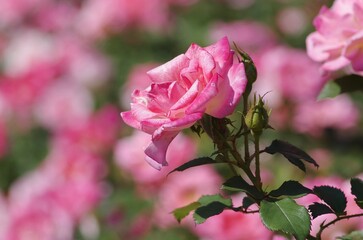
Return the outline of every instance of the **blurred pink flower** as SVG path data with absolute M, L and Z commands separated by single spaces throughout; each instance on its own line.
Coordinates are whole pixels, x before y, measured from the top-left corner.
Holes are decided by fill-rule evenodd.
M 18 30 L 11 34 L 10 39 L 4 50 L 4 70 L 7 75 L 16 76 L 31 71 L 44 65 L 59 64 L 62 66 L 62 75 L 66 78 L 89 87 L 99 87 L 109 78 L 111 70 L 110 64 L 105 56 L 91 47 L 89 42 L 82 39 L 73 34 L 59 33 L 48 33 L 35 29 L 24 28 Z
M 315 100 L 320 92 L 325 83 L 320 74 L 318 65 L 309 59 L 305 52 L 301 50 L 285 47 L 275 47 L 265 52 L 261 57 L 257 63 L 257 67 L 259 75 L 258 80 L 254 85 L 254 89 L 262 95 L 263 94 L 270 91 L 265 97 L 270 107 L 277 107 L 282 104 L 284 98 L 294 102 L 304 102 L 308 100 Z M 294 62 L 290 60 L 294 58 Z
M 9 26 L 10 25 L 14 25 L 18 23 L 23 20 L 26 16 L 28 16 L 43 4 L 44 4 L 49 0 L 15 0 L 17 1 L 11 0 L 1 0 L 0 3 L 0 28 L 4 28 Z
M 22 177 L 13 184 L 9 193 L 8 202 L 16 209 L 27 208 L 32 205 L 34 201 L 39 198 L 44 199 L 51 202 L 54 207 L 63 209 L 69 218 L 73 220 L 78 220 L 83 216 L 93 209 L 100 200 L 103 194 L 101 179 L 105 173 L 105 167 L 102 160 L 77 148 L 70 148 L 65 148 L 53 149 L 42 165 L 34 171 Z
M 276 21 L 279 28 L 282 32 L 288 35 L 298 35 L 303 33 L 307 26 L 308 20 L 306 14 L 303 10 L 303 9 L 296 7 L 287 7 L 279 11 Z
M 222 180 L 215 170 L 210 166 L 198 166 L 200 167 L 191 168 L 183 172 L 178 172 L 171 174 L 160 190 L 155 211 L 155 224 L 161 227 L 168 227 L 177 225 L 178 223 L 171 213 L 175 209 L 189 204 L 199 199 L 203 195 L 210 195 L 219 193 L 220 186 Z M 195 226 L 191 216 L 189 216 L 185 219 L 181 223 L 192 228 Z
M 54 32 L 67 31 L 73 28 L 72 26 L 76 20 L 79 10 L 76 3 L 74 3 L 63 1 L 51 1 L 47 0 L 46 2 L 37 8 L 37 11 L 34 15 L 32 20 L 34 25 L 44 31 L 50 31 Z
M 191 139 L 181 134 L 180 133 L 170 145 L 166 157 L 167 160 L 172 159 L 171 164 L 163 168 L 159 172 L 149 166 L 145 160 L 144 150 L 150 142 L 150 135 L 140 131 L 135 131 L 133 135 L 125 137 L 118 141 L 115 147 L 115 160 L 120 169 L 130 174 L 135 182 L 136 182 L 138 187 L 142 189 L 141 193 L 144 195 L 149 195 L 146 193 L 155 191 L 166 181 L 168 181 L 167 174 L 175 168 L 184 163 L 195 158 L 196 152 L 196 143 Z
M 363 71 L 363 53 L 362 49 L 363 37 L 363 1 L 347 0 L 337 0 L 330 9 L 324 6 L 321 9 L 318 16 L 314 20 L 314 25 L 317 31 L 312 33 L 306 38 L 307 51 L 310 57 L 316 61 L 323 62 L 322 69 L 329 72 L 339 70 L 347 66 L 351 65 L 354 71 L 358 72 Z
M 218 22 L 212 25 L 210 32 L 210 38 L 213 42 L 217 40 L 224 36 L 228 36 L 231 42 L 235 42 L 237 46 L 245 51 L 252 56 L 253 60 L 257 56 L 259 51 L 265 51 L 270 48 L 277 44 L 276 36 L 268 27 L 260 23 L 251 21 L 236 21 L 227 23 L 223 22 Z
M 9 111 L 9 115 L 15 119 L 17 123 L 23 126 L 29 125 L 33 108 L 33 104 L 38 101 L 39 97 L 43 94 L 50 84 L 53 83 L 60 73 L 61 69 L 60 62 L 55 64 L 46 64 L 40 65 L 23 74 L 23 73 L 13 77 L 5 76 L 0 76 L 0 94 L 4 103 Z
M 326 128 L 333 128 L 341 130 L 347 130 L 352 129 L 357 126 L 359 119 L 359 111 L 350 98 L 346 95 L 340 95 L 336 97 L 331 99 L 325 99 L 317 102 L 313 101 L 309 101 L 298 105 L 295 110 L 293 121 L 293 127 L 299 132 L 312 134 L 310 135 L 314 136 L 320 136 Z
M 135 0 L 131 1 L 125 0 L 107 0 L 103 1 L 91 0 L 85 3 L 79 14 L 79 18 L 76 22 L 76 27 L 82 35 L 95 38 L 102 37 L 108 32 L 122 31 L 123 29 L 131 26 L 135 27 L 139 27 L 150 30 L 164 31 L 169 28 L 170 16 L 167 0 Z M 97 18 L 93 17 L 97 14 Z
M 121 90 L 120 97 L 121 103 L 124 108 L 128 108 L 130 103 L 132 99 L 131 97 L 132 93 L 135 89 L 144 89 L 148 87 L 150 85 L 151 81 L 147 74 L 147 72 L 156 67 L 160 65 L 161 64 L 153 63 L 144 63 L 146 64 L 142 64 L 134 66 L 131 70 L 128 77 L 126 82 Z
M 102 86 L 109 78 L 111 74 L 111 67 L 110 63 L 106 57 L 100 52 L 93 48 L 89 42 L 77 37 L 70 35 L 66 35 L 57 37 L 57 45 L 56 49 L 59 53 L 59 58 L 64 59 L 65 71 L 65 77 L 71 80 L 90 88 L 96 88 Z
M 121 113 L 123 120 L 129 125 L 152 135 L 152 143 L 144 150 L 147 156 L 146 160 L 155 168 L 160 169 L 167 164 L 165 157 L 168 146 L 178 133 L 183 129 L 190 127 L 206 113 L 215 117 L 221 118 L 233 113 L 234 109 L 238 103 L 247 83 L 243 63 L 233 63 L 234 52 L 230 48 L 227 37 L 214 44 L 205 48 L 192 44 L 185 54 L 181 54 L 172 60 L 148 72 L 148 74 L 152 82 L 150 86 L 144 90 L 135 90 L 133 94 L 133 100 L 131 104 L 131 111 Z
M 93 101 L 91 93 L 85 88 L 67 80 L 61 80 L 48 87 L 41 97 L 38 100 L 35 104 L 35 117 L 41 125 L 52 130 L 57 130 L 76 124 L 79 122 L 85 122 L 88 117 L 90 116 L 93 109 Z
M 55 63 L 59 60 L 58 55 L 55 36 L 35 29 L 27 28 L 15 28 L 17 29 L 9 33 L 8 41 L 4 49 L 3 57 L 4 71 L 6 75 L 17 76 L 36 69 L 40 64 L 40 66 L 48 64 L 48 67 L 51 63 Z
M 74 223 L 64 210 L 53 204 L 51 200 L 46 198 L 37 198 L 35 199 L 25 207 L 22 208 L 12 207 L 10 202 L 9 212 L 10 210 L 8 226 L 5 231 L 3 239 L 12 240 L 59 240 L 72 239 L 73 233 Z
M 109 105 L 110 106 L 106 106 L 94 113 L 90 116 L 84 121 L 74 122 L 63 129 L 58 130 L 53 138 L 53 146 L 64 147 L 75 146 L 80 149 L 84 151 L 89 152 L 96 154 L 101 154 L 105 152 L 110 150 L 113 146 L 118 136 L 119 124 L 119 110 L 113 106 Z
M 195 226 L 194 231 L 201 239 L 216 240 L 222 239 L 231 240 L 251 240 L 249 239 L 267 240 L 271 239 L 273 233 L 266 228 L 263 224 L 260 218 L 260 214 L 246 214 L 239 212 L 235 212 L 231 210 L 225 210 L 220 214 L 207 219 L 205 223 Z M 236 206 L 240 206 L 243 200 L 239 198 L 234 198 L 234 203 L 237 203 Z M 240 201 L 235 201 L 238 199 Z

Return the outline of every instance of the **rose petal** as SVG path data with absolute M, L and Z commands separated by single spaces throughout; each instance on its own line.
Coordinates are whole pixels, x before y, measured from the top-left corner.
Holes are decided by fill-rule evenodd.
M 194 100 L 198 93 L 199 83 L 199 81 L 195 81 L 193 84 L 183 96 L 170 108 L 170 110 L 174 110 L 179 109 L 184 107 L 188 104 L 189 104 Z
M 228 39 L 227 37 L 224 37 L 214 44 L 207 47 L 204 49 L 207 51 L 212 55 L 214 60 L 217 64 L 219 66 L 220 74 L 224 74 L 225 67 L 230 65 L 232 63 L 233 57 L 233 51 L 231 51 Z
M 147 72 L 148 75 L 152 81 L 157 83 L 164 82 L 179 81 L 177 80 L 181 78 L 179 74 L 181 70 L 189 65 L 189 59 L 183 54 L 182 54 L 162 65 L 151 70 Z
M 218 118 L 222 118 L 232 114 L 237 104 L 238 104 L 247 84 L 247 79 L 245 73 L 244 65 L 241 63 L 235 64 L 230 68 L 226 78 L 219 81 L 218 86 L 218 94 L 209 102 L 207 106 L 206 113 L 210 114 L 210 115 Z
M 128 111 L 124 112 L 120 112 L 122 113 L 120 114 L 124 122 L 128 125 L 132 127 L 140 130 L 141 128 L 141 126 L 140 121 L 137 120 L 132 113 L 132 111 Z
M 193 102 L 186 110 L 185 112 L 186 114 L 190 114 L 194 112 L 200 112 L 205 110 L 206 109 L 206 105 L 213 97 L 217 95 L 218 91 L 217 87 L 218 81 L 218 76 L 219 75 L 215 74 L 207 85 L 200 93 Z
M 189 115 L 184 118 L 168 123 L 164 125 L 155 131 L 152 137 L 152 141 L 145 151 L 145 153 L 148 157 L 146 160 L 150 165 L 159 170 L 160 170 L 162 166 L 167 166 L 166 155 L 167 149 L 170 143 L 175 137 L 182 129 L 187 128 L 191 126 L 198 120 L 202 118 L 203 113 L 195 113 L 190 115 Z
M 351 61 L 352 66 L 355 71 L 362 71 L 363 69 L 363 32 L 362 32 L 358 34 L 357 34 L 351 38 L 343 52 L 344 56 Z
M 190 60 L 190 63 L 188 68 L 182 70 L 181 75 L 193 80 L 193 83 L 196 79 L 200 79 L 200 76 L 197 76 L 200 74 L 199 69 L 202 69 L 203 73 L 203 78 L 208 79 L 212 77 L 212 72 L 216 65 L 215 60 L 211 54 L 207 51 L 196 44 L 192 44 L 190 48 L 187 50 L 186 55 Z M 187 73 L 195 73 L 198 75 L 196 76 L 188 76 Z
M 148 119 L 141 121 L 141 130 L 149 134 L 153 134 L 155 130 L 156 130 L 162 126 L 163 125 L 171 121 L 169 118 L 150 118 L 152 119 Z
M 346 58 L 342 56 L 333 60 L 325 62 L 322 66 L 322 69 L 326 71 L 334 71 L 338 69 L 342 68 L 348 65 L 349 65 L 350 61 Z
M 185 116 L 185 117 L 170 122 L 165 124 L 155 131 L 153 135 L 153 140 L 156 139 L 163 137 L 164 132 L 173 131 L 180 131 L 186 128 L 188 128 L 192 126 L 195 122 L 202 118 L 203 114 L 203 112 L 197 112 Z

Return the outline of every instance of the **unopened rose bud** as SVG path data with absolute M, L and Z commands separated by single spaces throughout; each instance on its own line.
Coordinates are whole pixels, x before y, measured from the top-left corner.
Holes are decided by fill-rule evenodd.
M 246 117 L 245 118 L 245 123 L 248 128 L 255 134 L 259 135 L 262 133 L 263 129 L 265 129 L 269 127 L 268 123 L 269 117 L 269 115 L 267 111 L 264 106 L 264 102 L 260 96 L 258 103 L 251 107 L 247 113 Z

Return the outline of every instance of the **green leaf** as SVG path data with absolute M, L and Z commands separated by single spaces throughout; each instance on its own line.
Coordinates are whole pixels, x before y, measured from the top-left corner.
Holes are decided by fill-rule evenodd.
M 328 98 L 333 98 L 337 96 L 341 93 L 341 89 L 339 85 L 336 83 L 332 81 L 327 82 L 321 91 L 317 99 L 320 100 Z
M 285 198 L 278 201 L 273 202 L 264 200 L 262 202 L 261 200 L 260 211 L 261 218 L 265 226 L 269 229 L 273 231 L 280 231 L 293 236 L 298 240 L 304 240 L 308 235 L 310 231 L 310 224 L 311 226 L 310 217 L 308 211 L 304 207 L 299 205 L 293 200 L 289 198 Z
M 217 215 L 223 212 L 227 207 L 227 206 L 222 203 L 218 202 L 213 202 L 205 206 L 200 207 L 197 209 L 196 210 L 193 215 L 194 221 L 198 224 L 200 224 L 204 222 L 210 217 Z
M 220 195 L 219 194 L 215 195 L 206 195 L 201 197 L 197 202 L 201 205 L 195 211 L 193 215 L 193 217 L 196 223 L 200 224 L 204 222 L 210 217 L 220 214 L 224 209 L 228 208 L 232 208 L 232 201 L 233 200 L 224 198 Z
M 168 175 L 176 171 L 183 171 L 190 168 L 203 165 L 210 164 L 219 163 L 215 161 L 212 158 L 208 157 L 200 157 L 202 158 L 197 158 L 190 161 L 181 165 L 170 172 L 169 171 Z
M 240 176 L 234 176 L 226 181 L 222 186 L 222 189 L 231 191 L 244 192 L 245 192 L 252 196 L 256 199 L 261 199 L 265 196 L 260 192 L 259 192 L 257 188 L 249 184 Z
M 303 185 L 296 181 L 287 181 L 283 183 L 278 189 L 271 191 L 269 195 L 272 197 L 279 198 L 279 197 L 288 196 L 295 198 L 301 197 L 306 195 L 313 192 L 312 191 L 312 190 L 303 186 Z
M 198 208 L 198 207 L 202 205 L 198 202 L 194 202 L 182 207 L 176 209 L 172 212 L 177 221 L 180 223 L 182 219 L 189 215 L 190 212 L 193 211 Z
M 217 195 L 205 195 L 199 198 L 198 202 L 203 206 L 205 206 L 213 202 L 218 202 L 222 203 L 227 206 L 231 207 L 232 205 L 232 201 L 231 199 L 222 197 L 220 194 L 215 194 Z
M 346 197 L 343 191 L 337 188 L 330 186 L 316 186 L 313 188 L 313 192 L 329 206 L 334 212 L 338 216 L 346 214 L 345 209 L 347 205 L 347 202 Z
M 299 148 L 287 142 L 275 139 L 270 146 L 266 147 L 263 151 L 270 154 L 280 153 L 281 154 L 293 164 L 298 167 L 305 172 L 305 168 L 304 163 L 300 160 L 303 160 L 314 165 L 315 167 L 319 167 L 319 166 L 314 159 L 305 152 Z
M 334 212 L 331 208 L 324 204 L 315 202 L 315 203 L 311 205 L 310 204 L 308 208 L 311 213 L 311 214 L 314 220 L 317 217 L 321 215 L 328 214 L 334 214 Z
M 347 235 L 340 237 L 338 237 L 338 239 L 343 240 L 362 240 L 363 238 L 363 230 L 361 231 L 354 231 Z

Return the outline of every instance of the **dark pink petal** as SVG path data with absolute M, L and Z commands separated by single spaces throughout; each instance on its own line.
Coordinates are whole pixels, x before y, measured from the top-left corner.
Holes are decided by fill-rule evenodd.
M 181 54 L 168 62 L 147 72 L 148 75 L 152 81 L 156 83 L 167 82 L 177 81 L 180 77 L 180 73 L 181 69 L 187 67 L 189 63 L 189 59 L 183 54 Z
M 238 103 L 245 89 L 247 83 L 247 79 L 245 74 L 244 65 L 241 63 L 237 64 L 234 64 L 229 70 L 227 75 L 225 79 L 220 79 L 218 86 L 218 93 L 207 105 L 206 113 L 210 114 L 210 115 L 218 118 L 222 118 L 232 114 Z
M 190 113 L 205 111 L 206 107 L 206 105 L 211 99 L 217 95 L 218 91 L 217 87 L 218 81 L 218 76 L 219 75 L 215 74 L 207 85 L 200 93 L 193 102 L 186 110 L 185 113 L 188 114 L 192 114 Z

